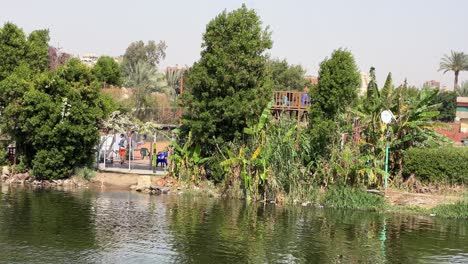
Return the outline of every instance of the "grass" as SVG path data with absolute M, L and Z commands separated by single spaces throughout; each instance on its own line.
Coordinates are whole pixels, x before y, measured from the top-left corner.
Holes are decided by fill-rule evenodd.
M 465 201 L 460 201 L 453 204 L 447 204 L 439 205 L 435 207 L 430 211 L 437 216 L 448 218 L 464 219 L 468 219 L 468 201 L 464 200 Z
M 326 207 L 336 208 L 343 209 L 352 209 L 365 210 L 378 211 L 382 210 L 386 207 L 387 203 L 383 197 L 378 195 L 369 193 L 364 190 L 356 188 L 344 187 L 338 188 L 331 188 L 327 190 L 325 195 L 321 203 Z

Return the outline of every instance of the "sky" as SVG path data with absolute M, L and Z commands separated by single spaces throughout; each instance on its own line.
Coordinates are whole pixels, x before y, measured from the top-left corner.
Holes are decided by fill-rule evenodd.
M 28 33 L 36 29 L 50 29 L 51 45 L 61 47 L 63 51 L 76 55 L 89 54 L 117 56 L 123 54 L 130 43 L 139 40 L 165 40 L 168 46 L 166 59 L 159 66 L 191 65 L 200 58 L 202 37 L 207 23 L 224 10 L 229 11 L 238 8 L 244 3 L 259 15 L 265 27 L 269 26 L 272 33 L 273 47 L 269 52 L 273 58 L 285 59 L 291 64 L 300 64 L 306 69 L 308 74 L 316 76 L 321 62 L 336 49 L 343 48 L 352 52 L 360 71 L 367 72 L 371 66 L 375 66 L 378 83 L 382 86 L 388 73 L 392 73 L 394 84 L 401 84 L 406 77 L 410 85 L 421 86 L 425 81 L 433 79 L 453 88 L 453 72 L 443 73 L 438 71 L 440 59 L 452 50 L 468 53 L 468 28 L 466 18 L 467 0 L 301 0 L 180 0 L 176 1 L 144 0 L 40 0 L 0 0 L 0 23 L 13 22 Z M 460 81 L 468 80 L 468 72 L 461 72 Z

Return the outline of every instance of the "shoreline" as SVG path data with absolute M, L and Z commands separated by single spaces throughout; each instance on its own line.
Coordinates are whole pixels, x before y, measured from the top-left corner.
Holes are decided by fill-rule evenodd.
M 104 172 L 96 172 L 96 175 L 88 181 L 73 179 L 73 178 L 57 183 L 55 182 L 39 183 L 35 181 L 19 183 L 17 182 L 11 183 L 1 182 L 0 185 L 5 185 L 28 186 L 42 188 L 60 189 L 65 191 L 74 189 L 87 188 L 97 191 L 125 191 L 138 192 L 150 194 L 185 194 L 201 196 L 206 196 L 218 198 L 226 196 L 220 193 L 219 189 L 210 182 L 202 182 L 199 187 L 181 184 L 171 177 L 158 175 L 143 175 L 128 173 Z M 353 209 L 386 213 L 404 213 L 421 214 L 433 216 L 446 217 L 445 215 L 437 215 L 432 212 L 439 207 L 455 205 L 460 202 L 468 202 L 466 193 L 463 189 L 447 193 L 413 193 L 395 189 L 389 189 L 386 194 L 380 193 L 367 192 L 368 197 L 384 200 L 383 205 L 376 205 L 364 202 L 361 207 L 357 208 L 341 206 L 340 203 L 345 204 L 346 200 L 353 198 L 351 197 L 335 197 L 335 202 L 338 201 L 337 206 L 324 205 L 324 199 L 328 194 L 334 192 L 329 190 L 319 192 L 313 201 L 301 201 L 297 200 L 281 203 L 277 205 L 310 206 L 320 208 Z M 259 202 L 278 204 L 273 201 L 260 201 Z M 343 188 L 351 190 L 354 188 Z M 467 218 L 465 215 L 460 218 Z

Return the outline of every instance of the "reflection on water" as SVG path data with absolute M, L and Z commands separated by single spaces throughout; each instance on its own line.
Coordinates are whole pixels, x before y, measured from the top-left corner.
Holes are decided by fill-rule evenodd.
M 181 196 L 151 196 L 128 192 L 99 192 L 87 190 L 64 191 L 32 190 L 2 187 L 0 194 L 0 263 L 250 263 L 468 263 L 468 222 L 409 215 L 316 209 L 303 207 L 281 207 L 268 204 L 246 205 L 243 201 Z

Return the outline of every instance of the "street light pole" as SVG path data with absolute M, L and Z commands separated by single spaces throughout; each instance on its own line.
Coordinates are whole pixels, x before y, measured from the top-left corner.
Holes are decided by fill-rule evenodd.
M 392 112 L 390 110 L 386 110 L 381 113 L 380 117 L 382 121 L 382 122 L 386 124 L 386 133 L 385 138 L 386 142 L 385 155 L 385 168 L 384 183 L 385 193 L 386 193 L 388 185 L 388 174 L 389 176 L 388 169 L 389 149 L 389 124 L 395 119 Z

